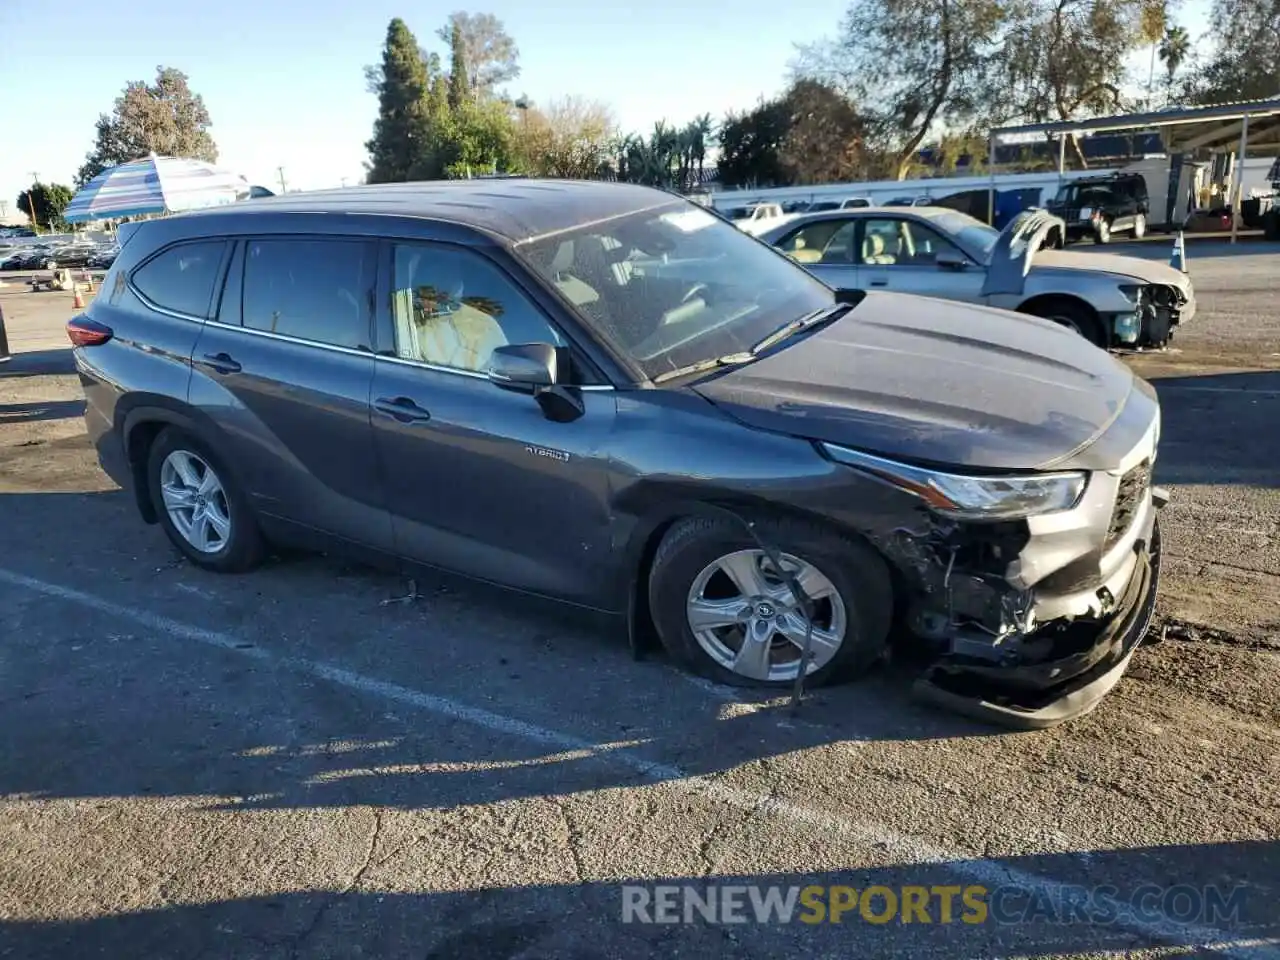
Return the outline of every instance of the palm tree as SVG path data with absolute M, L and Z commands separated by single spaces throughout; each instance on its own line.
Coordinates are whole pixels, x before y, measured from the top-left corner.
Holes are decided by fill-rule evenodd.
M 697 175 L 697 181 L 700 185 L 703 179 L 707 146 L 713 135 L 714 123 L 710 114 L 704 114 L 694 119 L 687 128 L 690 144 L 690 155 L 691 165 L 696 165 Z
M 1146 110 L 1154 107 L 1153 93 L 1158 45 L 1168 29 L 1168 0 L 1144 0 L 1140 9 L 1139 28 L 1139 39 L 1145 45 L 1149 45 L 1151 49 L 1150 68 L 1147 90 Z
M 1186 29 L 1181 26 L 1172 26 L 1167 29 L 1159 47 L 1159 56 L 1166 69 L 1167 77 L 1166 84 L 1171 86 L 1179 69 L 1187 60 L 1191 52 L 1191 39 Z

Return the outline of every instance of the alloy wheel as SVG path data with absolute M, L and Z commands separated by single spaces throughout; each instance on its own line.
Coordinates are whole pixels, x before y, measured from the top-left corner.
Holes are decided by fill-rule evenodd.
M 743 677 L 759 681 L 784 681 L 796 678 L 809 622 L 779 572 L 761 549 L 747 549 L 724 555 L 703 568 L 689 589 L 685 612 L 689 627 L 702 650 L 719 665 Z M 846 606 L 831 580 L 812 564 L 786 553 L 779 555 L 785 572 L 792 574 L 813 605 L 809 673 L 820 669 L 836 656 L 845 638 L 848 623 Z
M 202 553 L 215 554 L 227 547 L 231 533 L 231 520 L 227 494 L 217 473 L 202 457 L 185 450 L 175 450 L 166 457 L 161 466 L 160 479 L 162 500 L 169 518 L 177 531 L 193 548 Z

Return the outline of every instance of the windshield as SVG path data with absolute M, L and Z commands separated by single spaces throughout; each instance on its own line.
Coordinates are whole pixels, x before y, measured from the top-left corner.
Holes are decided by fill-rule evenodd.
M 745 351 L 787 323 L 835 303 L 833 291 L 786 258 L 729 223 L 692 204 L 680 201 L 517 245 L 515 249 L 534 271 L 560 291 L 588 324 L 628 357 L 650 378 L 694 364 Z
M 999 236 L 999 231 L 979 220 L 957 211 L 947 211 L 931 217 L 929 222 L 955 240 L 962 249 L 979 255 L 980 260 L 987 262 Z
M 1093 184 L 1067 184 L 1060 189 L 1055 199 L 1056 203 L 1067 206 L 1086 205 L 1104 205 L 1110 201 L 1113 191 L 1109 186 Z

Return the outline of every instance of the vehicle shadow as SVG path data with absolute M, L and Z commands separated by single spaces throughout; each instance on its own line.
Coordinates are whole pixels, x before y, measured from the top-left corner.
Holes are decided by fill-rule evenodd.
M 405 850 L 374 850 L 355 878 L 356 890 L 308 889 L 59 921 L 9 920 L 0 924 L 0 954 L 34 960 L 87 956 L 178 958 L 410 957 L 429 960 L 624 960 L 643 957 L 985 957 L 1119 955 L 1146 947 L 1175 948 L 1178 956 L 1276 956 L 1267 941 L 1280 934 L 1277 880 L 1280 875 L 1280 842 L 1267 840 L 1020 856 L 991 860 L 924 862 L 833 871 L 645 877 L 630 881 L 554 883 L 417 893 L 399 892 L 433 883 L 429 835 Z M 717 904 L 734 885 L 748 888 L 737 895 L 739 922 L 695 904 Z M 902 910 L 911 895 L 919 909 Z M 669 896 L 669 913 L 656 912 Z M 953 905 L 944 921 L 943 900 Z
M 0 379 L 50 375 L 74 374 L 76 371 L 71 346 L 64 348 L 15 353 L 7 362 L 0 364 Z
M 139 523 L 129 493 L 0 494 L 0 526 L 7 544 L 0 571 L 106 598 L 146 617 L 169 616 L 250 650 L 241 657 L 180 640 L 178 676 L 161 677 L 129 636 L 161 631 L 44 593 L 48 605 L 22 619 L 16 611 L 43 594 L 0 575 L 0 628 L 10 626 L 0 661 L 0 697 L 7 719 L 0 727 L 0 794 L 45 797 L 176 796 L 249 797 L 236 807 L 279 808 L 371 804 L 425 809 L 712 774 L 798 752 L 840 744 L 1008 736 L 1010 732 L 916 703 L 909 690 L 918 668 L 898 662 L 857 683 L 811 691 L 794 714 L 785 696 L 725 688 L 688 676 L 656 652 L 635 663 L 617 624 L 605 631 L 599 620 L 444 575 L 418 579 L 419 609 L 380 607 L 377 599 L 402 592 L 398 575 L 321 557 L 281 557 L 248 577 L 228 579 L 191 570 L 157 594 L 134 594 L 129 582 L 153 582 L 177 557 L 157 529 Z M 311 667 L 318 662 L 394 685 L 410 723 L 386 716 L 386 696 L 360 694 L 362 680 L 329 683 Z M 495 701 L 501 714 L 542 720 L 552 735 L 541 743 L 467 717 Z M 260 639 L 221 611 L 266 603 L 279 611 L 278 629 Z M 187 610 L 178 583 L 212 599 L 212 605 Z M 420 633 L 433 617 L 450 625 L 438 635 Z M 58 557 L 80 557 L 74 576 Z M 434 645 L 430 664 L 421 659 L 424 642 Z M 477 752 L 480 738 L 499 745 Z M 342 638 L 365 638 L 357 649 Z M 169 608 L 145 597 L 169 598 Z
M 1152 378 L 1162 406 L 1162 432 L 1155 481 L 1168 484 L 1231 484 L 1280 488 L 1280 376 L 1280 370 L 1197 376 Z
M 7 424 L 27 423 L 57 420 L 83 416 L 85 408 L 85 400 L 71 400 L 69 401 L 52 401 L 41 403 L 0 404 L 0 426 Z

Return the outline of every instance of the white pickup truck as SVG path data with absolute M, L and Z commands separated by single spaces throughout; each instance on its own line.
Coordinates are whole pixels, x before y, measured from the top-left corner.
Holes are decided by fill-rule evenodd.
M 783 213 L 781 204 L 769 202 L 760 202 L 729 210 L 728 215 L 735 226 L 747 233 L 757 235 L 767 229 L 780 225 L 792 216 Z

